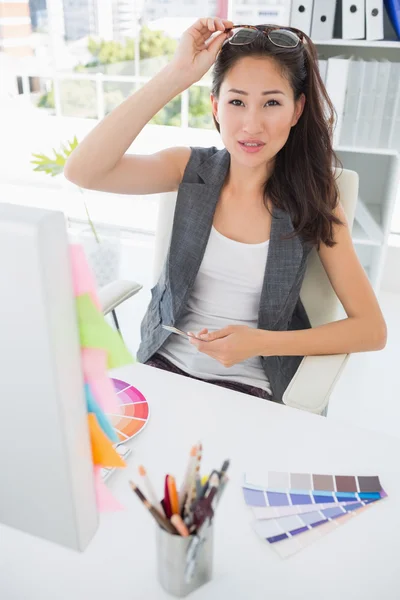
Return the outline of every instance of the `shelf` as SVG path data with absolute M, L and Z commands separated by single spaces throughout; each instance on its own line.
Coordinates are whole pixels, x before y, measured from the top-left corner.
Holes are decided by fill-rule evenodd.
M 357 146 L 351 146 L 337 145 L 332 148 L 336 151 L 341 151 L 359 153 L 373 154 L 388 155 L 399 155 L 400 153 L 396 149 L 380 148 L 367 147 Z M 400 60 L 400 55 L 399 58 Z
M 375 239 L 371 239 L 362 228 L 357 221 L 354 221 L 352 231 L 352 239 L 354 244 L 369 246 L 382 246 L 382 242 Z
M 327 58 L 340 54 L 348 55 L 349 57 L 353 55 L 366 60 L 373 58 L 379 60 L 384 59 L 395 62 L 399 62 L 400 46 L 400 41 L 390 40 L 377 41 L 361 40 L 353 40 L 334 39 L 321 41 L 313 40 L 320 57 Z
M 360 47 L 377 49 L 381 48 L 386 49 L 396 49 L 400 50 L 400 41 L 392 40 L 380 40 L 376 41 L 368 40 L 351 40 L 336 38 L 336 39 L 317 41 L 319 40 L 312 40 L 316 46 L 343 46 L 359 48 Z

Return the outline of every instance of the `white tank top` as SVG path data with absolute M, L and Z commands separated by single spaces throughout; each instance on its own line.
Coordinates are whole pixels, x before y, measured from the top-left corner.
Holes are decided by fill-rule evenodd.
M 206 327 L 211 331 L 218 330 L 230 324 L 239 324 L 257 328 L 260 299 L 269 245 L 269 240 L 255 244 L 242 243 L 223 236 L 212 226 L 206 250 L 184 312 L 176 326 L 186 332 L 191 331 L 196 333 Z M 174 364 L 189 374 L 202 379 L 230 380 L 261 388 L 272 394 L 269 382 L 262 367 L 260 356 L 250 358 L 228 368 L 215 359 L 200 351 L 182 336 L 171 334 L 158 352 Z

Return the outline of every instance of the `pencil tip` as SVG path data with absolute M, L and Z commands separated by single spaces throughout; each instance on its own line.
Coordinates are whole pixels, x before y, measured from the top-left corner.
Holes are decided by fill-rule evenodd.
M 146 475 L 146 471 L 143 465 L 139 465 L 138 469 L 139 473 L 141 476 L 145 476 Z

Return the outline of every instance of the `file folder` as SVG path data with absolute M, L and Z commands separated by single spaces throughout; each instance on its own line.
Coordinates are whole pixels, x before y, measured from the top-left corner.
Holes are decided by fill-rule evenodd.
M 325 83 L 328 63 L 327 59 L 319 59 L 318 62 L 319 69 L 322 81 Z
M 400 39 L 400 0 L 385 0 L 385 5 L 391 23 L 395 31 L 398 38 Z
M 337 30 L 336 34 L 339 38 L 346 39 L 365 39 L 365 0 L 338 0 L 336 9 L 337 19 L 336 17 Z
M 360 95 L 361 88 L 363 84 L 365 62 L 361 59 L 352 57 L 349 60 L 348 77 L 348 81 L 340 136 L 340 146 L 354 146 L 355 128 L 357 118 Z
M 395 119 L 397 102 L 400 95 L 400 63 L 396 62 L 392 62 L 391 65 L 387 93 L 385 103 L 385 109 L 383 115 L 380 138 L 378 147 L 383 148 L 390 148 L 391 139 L 391 135 Z
M 342 126 L 347 88 L 349 66 L 350 62 L 349 59 L 343 56 L 338 56 L 328 58 L 328 63 L 325 87 L 337 113 L 334 125 L 333 134 L 333 146 L 339 145 L 340 134 Z
M 384 58 L 383 60 L 379 61 L 378 74 L 376 88 L 376 92 L 374 100 L 373 115 L 370 129 L 369 146 L 373 148 L 380 148 L 380 136 L 383 123 L 383 119 L 386 109 L 387 95 L 389 83 L 389 79 L 391 70 L 391 62 Z
M 399 71 L 397 68 L 397 79 L 398 83 L 395 97 L 393 109 L 391 122 L 390 133 L 388 141 L 388 148 L 396 150 L 400 153 L 400 84 Z M 396 63 L 396 66 L 399 67 L 400 63 Z
M 313 4 L 314 0 L 293 0 L 292 3 L 290 18 L 290 26 L 297 28 L 304 32 L 307 36 L 311 37 L 311 28 L 313 8 Z
M 370 60 L 366 60 L 364 67 L 364 77 L 360 92 L 360 97 L 358 114 L 356 122 L 354 145 L 358 147 L 370 147 L 370 136 L 372 124 L 375 97 L 377 92 L 377 83 L 379 67 L 379 62 L 374 59 Z
M 384 14 L 383 0 L 365 0 L 366 4 L 366 40 L 383 40 L 384 38 L 383 13 Z
M 336 3 L 331 0 L 314 0 L 314 4 L 312 17 L 311 36 L 312 40 L 329 40 L 333 38 L 334 21 L 335 17 Z

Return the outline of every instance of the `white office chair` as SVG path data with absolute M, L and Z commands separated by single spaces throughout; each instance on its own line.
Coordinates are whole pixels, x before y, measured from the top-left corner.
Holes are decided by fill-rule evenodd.
M 114 324 L 122 338 L 122 335 L 115 309 L 122 303 L 139 292 L 143 287 L 142 285 L 134 281 L 126 280 L 115 280 L 104 286 L 99 289 L 98 292 L 99 301 L 101 305 L 103 314 L 106 315 L 111 312 Z
M 345 354 L 335 355 L 305 356 L 302 361 L 295 375 L 289 384 L 283 396 L 283 402 L 287 405 L 318 414 L 326 414 L 330 396 L 341 374 L 348 359 L 349 355 Z M 313 327 L 317 326 L 343 318 L 339 313 L 343 309 L 331 285 L 315 249 L 310 254 L 300 296 Z M 155 254 L 153 273 L 153 286 L 157 282 L 167 253 L 170 242 L 177 192 L 170 192 L 161 195 L 156 229 Z M 356 172 L 345 169 L 337 169 L 335 173 L 341 202 L 351 230 L 353 223 L 358 195 L 359 176 Z

